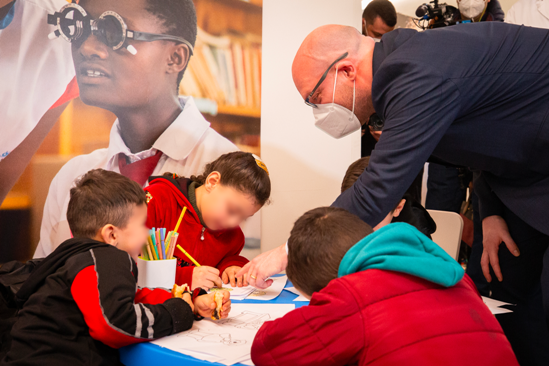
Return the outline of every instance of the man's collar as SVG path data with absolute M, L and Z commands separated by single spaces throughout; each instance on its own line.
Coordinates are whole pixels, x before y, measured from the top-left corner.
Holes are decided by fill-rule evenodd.
M 183 160 L 190 154 L 210 127 L 210 123 L 206 120 L 199 111 L 192 97 L 179 97 L 183 110 L 172 123 L 160 136 L 153 144 L 152 149 L 160 150 L 169 157 L 174 160 Z M 108 161 L 121 152 L 127 155 L 131 152 L 124 142 L 120 133 L 120 128 L 118 118 L 113 125 L 111 130 L 108 151 Z

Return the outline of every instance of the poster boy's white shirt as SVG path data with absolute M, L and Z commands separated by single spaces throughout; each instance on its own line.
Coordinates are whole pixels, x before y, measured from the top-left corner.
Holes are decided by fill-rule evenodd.
M 176 173 L 181 176 L 188 177 L 202 173 L 206 164 L 217 159 L 221 154 L 239 150 L 236 146 L 213 130 L 198 110 L 192 97 L 180 97 L 183 110 L 173 123 L 166 129 L 153 145 L 151 149 L 133 155 L 123 141 L 119 129 L 119 123 L 117 119 L 111 129 L 109 147 L 97 150 L 89 154 L 77 156 L 65 164 L 54 178 L 50 186 L 44 209 L 39 242 L 34 257 L 38 258 L 47 256 L 60 244 L 71 237 L 66 215 L 70 196 L 70 190 L 73 186 L 76 179 L 90 170 L 100 168 L 111 171 L 119 172 L 118 153 L 125 153 L 132 162 L 154 155 L 157 150 L 164 152 L 152 174 L 161 175 L 166 172 Z
M 14 4 L 14 16 L 10 24 L 0 32 L 0 161 L 4 158 L 20 144 L 36 126 L 41 118 L 64 92 L 68 84 L 75 75 L 70 43 L 60 39 L 49 40 L 47 35 L 55 29 L 47 23 L 47 15 L 52 14 L 68 3 L 66 0 L 17 0 Z

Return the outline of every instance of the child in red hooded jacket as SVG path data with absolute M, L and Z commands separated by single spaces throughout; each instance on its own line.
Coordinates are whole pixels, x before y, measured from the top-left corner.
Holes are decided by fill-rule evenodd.
M 196 267 L 188 257 L 177 248 L 173 254 L 178 260 L 176 279 L 177 285 L 188 284 L 193 289 L 200 287 L 207 289 L 216 286 L 221 287 L 221 280 L 232 285 L 247 286 L 246 278 L 235 278 L 236 274 L 249 260 L 239 255 L 244 245 L 244 235 L 239 225 L 248 218 L 254 215 L 269 199 L 271 186 L 267 168 L 261 160 L 252 154 L 244 152 L 232 152 L 221 156 L 212 163 L 207 164 L 202 175 L 185 178 L 168 173 L 161 177 L 151 178 L 150 185 L 146 187 L 148 206 L 147 226 L 161 228 L 174 229 L 184 207 L 188 208 L 178 229 L 179 235 L 178 244 L 199 263 L 201 267 Z
M 495 366 L 518 366 L 518 362 L 501 327 L 482 300 L 473 282 L 464 272 L 460 265 L 441 248 L 414 227 L 405 223 L 392 223 L 373 232 L 371 227 L 356 216 L 340 208 L 322 207 L 307 212 L 296 221 L 288 241 L 288 261 L 286 272 L 295 287 L 305 296 L 311 299 L 310 304 L 290 312 L 280 319 L 265 322 L 259 330 L 252 345 L 251 358 L 256 366 L 301 365 L 327 366 L 338 365 L 383 366 L 401 365 L 412 366 L 451 366 L 472 365 Z

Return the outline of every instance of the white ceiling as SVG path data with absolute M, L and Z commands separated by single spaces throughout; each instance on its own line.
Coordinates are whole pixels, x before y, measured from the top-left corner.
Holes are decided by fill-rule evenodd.
M 418 6 L 430 0 L 391 0 L 397 11 L 399 13 L 410 16 L 415 16 L 415 12 Z M 517 0 L 499 0 L 500 3 L 504 11 L 507 12 L 510 8 Z M 450 5 L 457 6 L 456 0 L 438 0 L 442 3 L 446 3 Z M 362 0 L 362 8 L 364 9 L 371 0 Z

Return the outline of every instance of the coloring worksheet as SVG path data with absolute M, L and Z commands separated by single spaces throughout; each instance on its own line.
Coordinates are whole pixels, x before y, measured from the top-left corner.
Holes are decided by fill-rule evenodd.
M 248 295 L 247 299 L 252 300 L 259 300 L 268 301 L 278 297 L 284 288 L 287 282 L 287 277 L 285 274 L 284 276 L 272 277 L 273 281 L 272 285 L 266 289 L 262 290 L 257 289 L 249 295 Z
M 229 318 L 216 321 L 205 319 L 195 322 L 190 330 L 157 340 L 151 343 L 197 358 L 229 365 L 240 362 L 249 363 L 252 343 L 257 332 L 264 322 L 280 318 L 296 307 L 292 304 L 233 304 Z
M 268 301 L 273 299 L 279 296 L 287 282 L 287 277 L 285 274 L 284 276 L 272 277 L 273 283 L 269 288 L 262 290 L 257 289 L 251 286 L 241 287 L 233 287 L 229 284 L 223 284 L 223 288 L 212 288 L 209 292 L 222 290 L 226 290 L 230 292 L 232 300 L 244 300 L 244 299 Z

